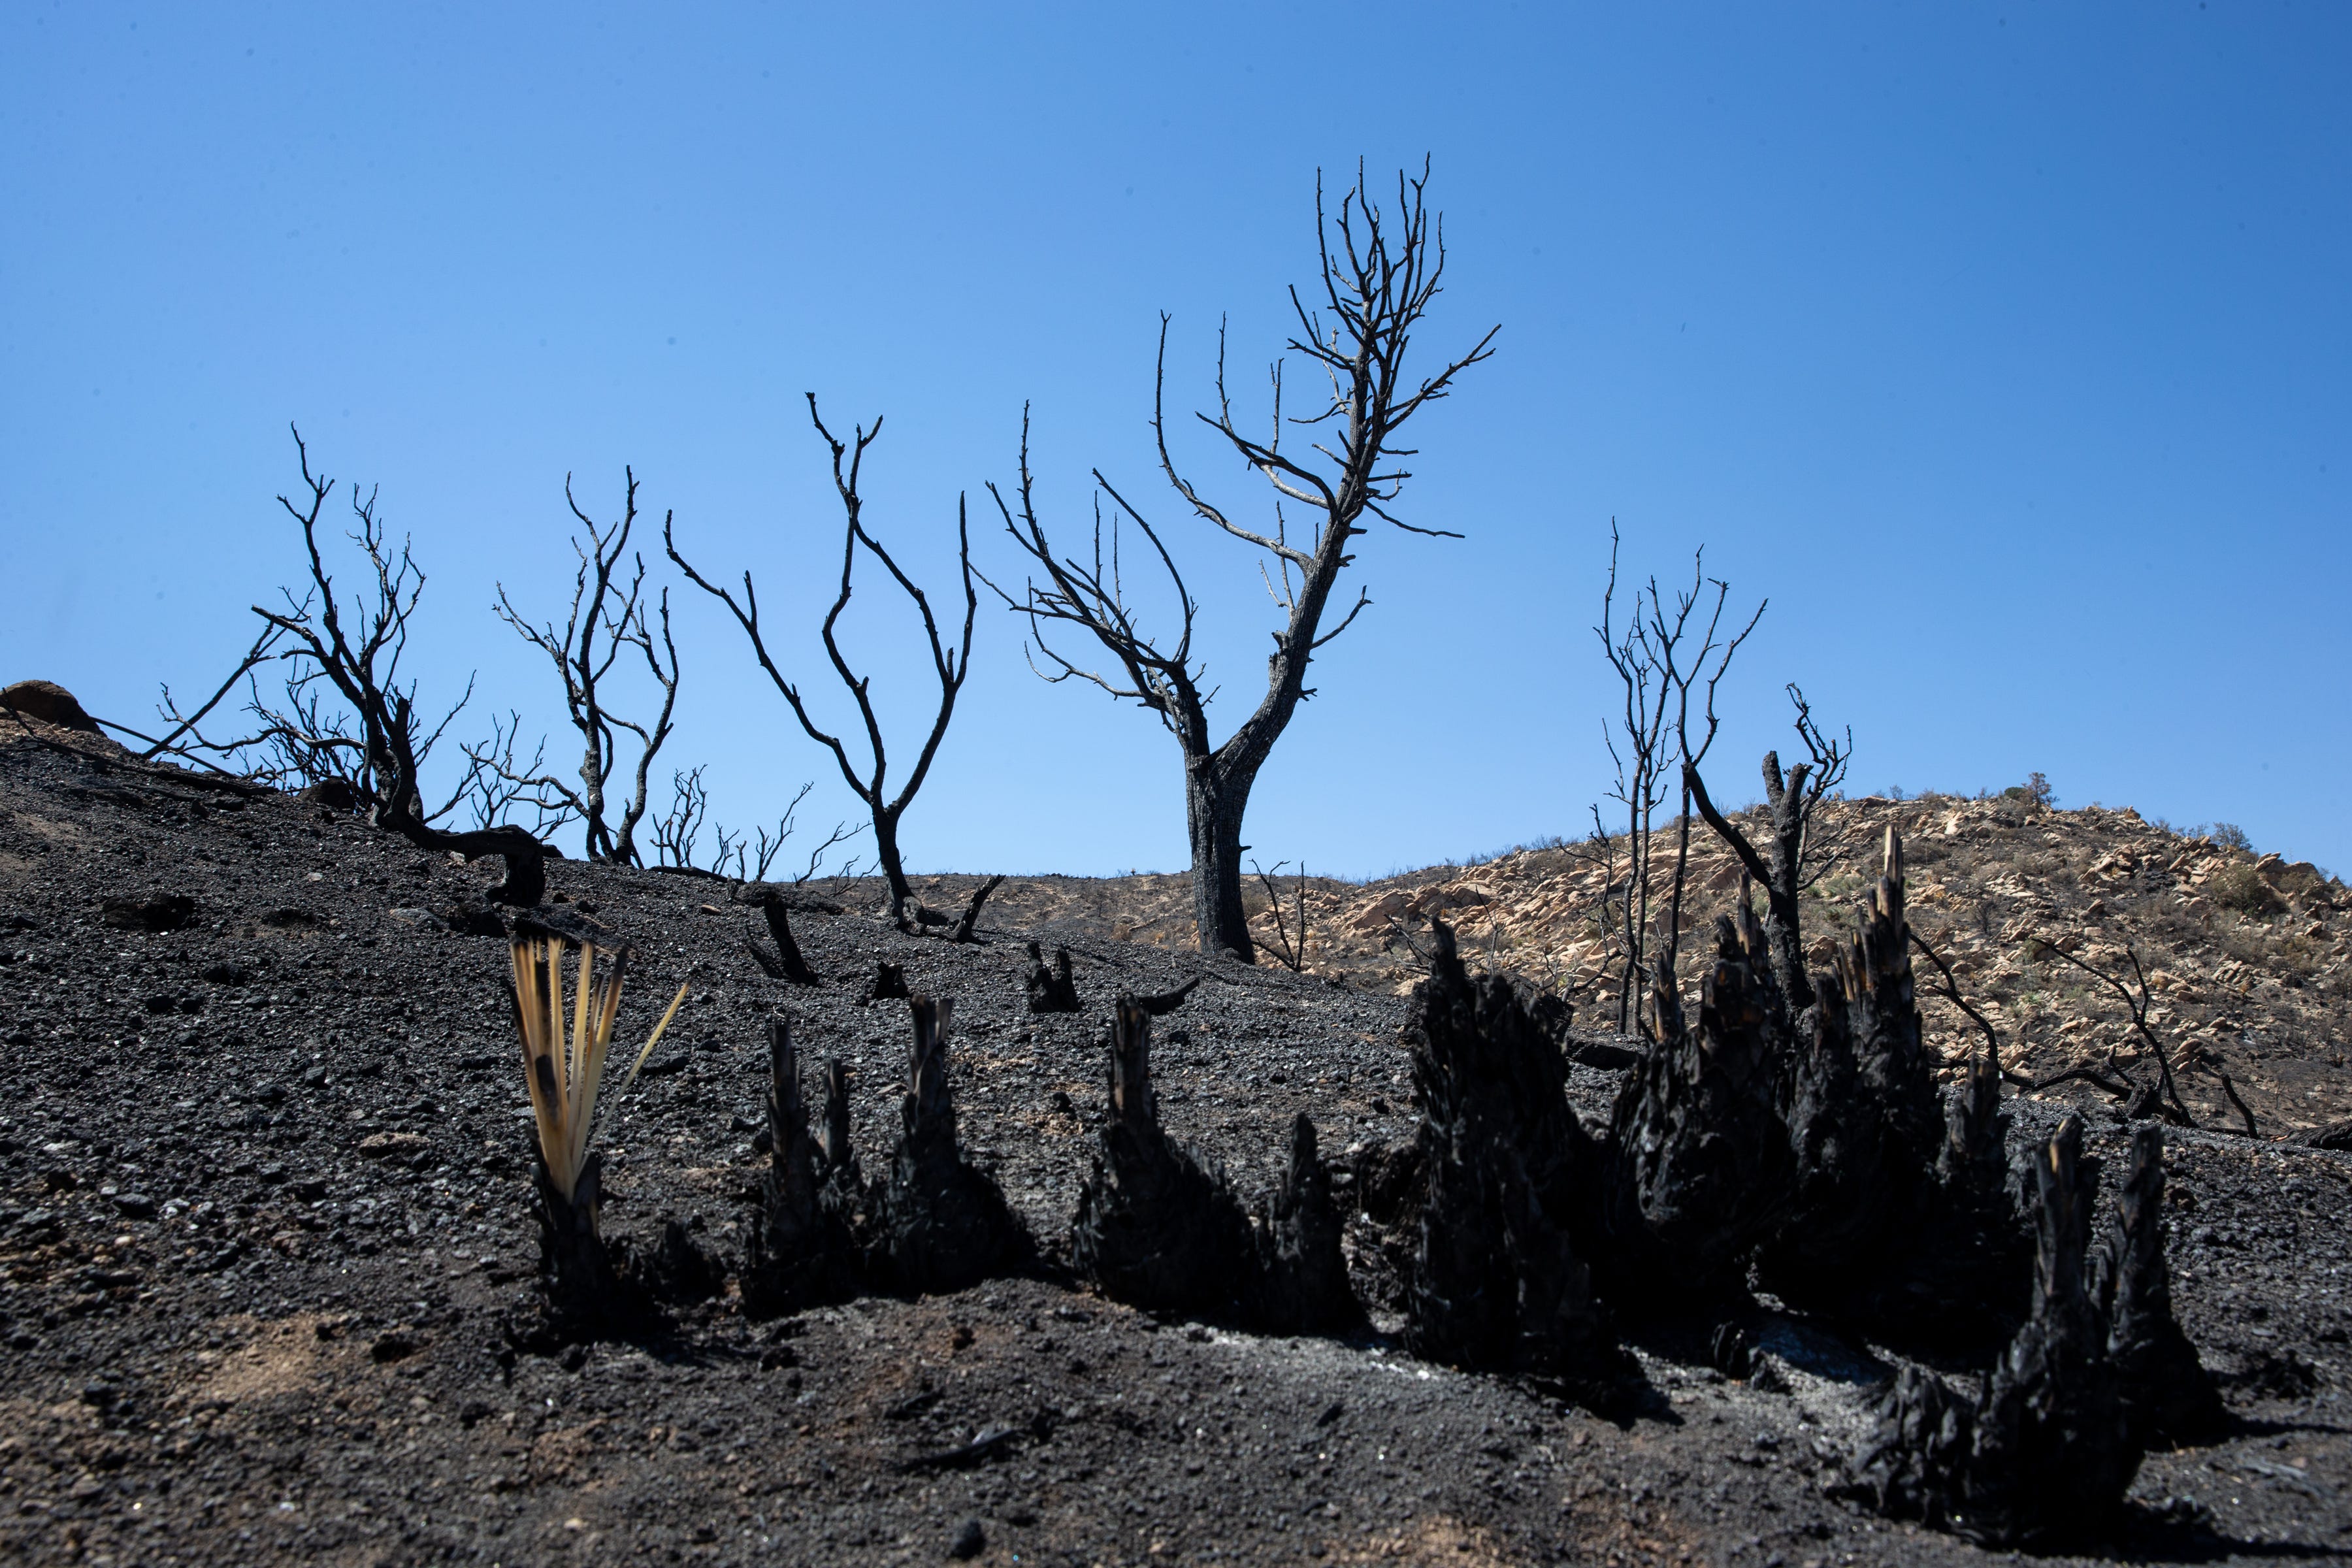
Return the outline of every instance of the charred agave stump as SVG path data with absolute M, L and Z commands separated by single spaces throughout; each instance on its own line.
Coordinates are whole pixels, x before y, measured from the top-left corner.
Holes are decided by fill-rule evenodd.
M 1108 1106 L 1093 1173 L 1081 1190 L 1074 1225 L 1074 1257 L 1081 1273 L 1113 1299 L 1151 1310 L 1232 1316 L 1241 1310 L 1256 1261 L 1248 1217 L 1219 1173 L 1205 1169 L 1191 1152 L 1170 1143 L 1159 1123 L 1148 1062 L 1151 1015 L 1136 996 L 1123 994 L 1118 1001 L 1109 1047 Z
M 770 1316 L 849 1299 L 857 1289 L 856 1249 L 841 1206 L 825 1201 L 830 1162 L 810 1133 L 789 1022 L 770 1019 L 771 1082 L 767 1103 L 772 1163 L 761 1182 L 761 1210 L 749 1222 L 741 1287 L 746 1310 L 757 1316 Z
M 1881 1402 L 1875 1429 L 1856 1463 L 1857 1491 L 1880 1510 L 2000 1547 L 2053 1547 L 2096 1535 L 2110 1523 L 2149 1439 L 2166 1420 L 2191 1423 L 2208 1415 L 2211 1385 L 2171 1316 L 2160 1232 L 2161 1138 L 2152 1126 L 2137 1137 L 2117 1218 L 2096 1256 L 2085 1257 L 2095 1185 L 2080 1157 L 2081 1122 L 2070 1116 L 2036 1159 L 2036 1254 L 2031 1313 L 1980 1389 L 1956 1388 L 1928 1371 L 1908 1367 Z
M 1661 964 L 1652 982 L 1652 1005 L 1659 1037 L 1628 1077 L 1613 1110 L 1605 1188 L 1611 1300 L 1702 1302 L 1741 1291 L 1748 1255 L 1777 1230 L 1789 1211 L 1796 1164 L 1780 1108 L 1792 1034 L 1786 1004 L 1769 965 L 1767 935 L 1746 900 L 1744 884 L 1738 919 L 1717 918 L 1716 961 L 1704 980 L 1696 1027 L 1687 1026 L 1673 974 Z
M 1026 1268 L 1034 1258 L 1030 1237 L 1008 1207 L 994 1180 L 964 1161 L 959 1146 L 946 1062 L 946 1039 L 951 1018 L 952 1000 L 917 996 L 910 1001 L 913 1027 L 908 1089 L 902 1103 L 904 1129 L 881 1199 L 876 1247 L 877 1260 L 894 1288 L 911 1293 L 943 1294 L 966 1289 L 988 1278 Z
M 1080 1012 L 1081 1005 L 1073 977 L 1070 955 L 1067 947 L 1057 947 L 1053 966 L 1046 966 L 1038 942 L 1031 942 L 1026 949 L 1032 965 L 1024 976 L 1028 1011 L 1033 1015 Z
M 587 1153 L 568 1197 L 556 1183 L 542 1158 L 533 1157 L 533 1208 L 539 1229 L 541 1285 L 545 1296 L 547 1328 L 559 1339 L 569 1340 L 639 1327 L 648 1310 L 644 1294 L 629 1270 L 625 1245 L 618 1240 L 608 1243 L 601 1233 L 601 1152 Z
M 1342 1244 L 1343 1218 L 1332 1198 L 1329 1173 L 1319 1156 L 1314 1125 L 1303 1111 L 1294 1120 L 1288 1169 L 1265 1203 L 1255 1226 L 1258 1253 L 1247 1315 L 1255 1327 L 1275 1333 L 1345 1334 L 1365 1326 L 1365 1314 L 1350 1286 Z
M 1407 1344 L 1420 1357 L 1464 1367 L 1537 1373 L 1599 1393 L 1619 1386 L 1632 1367 L 1603 1322 L 1588 1268 L 1572 1240 L 1592 1205 L 1596 1153 L 1566 1100 L 1564 1060 L 1555 1040 L 1507 979 L 1466 973 L 1449 928 L 1436 922 L 1432 973 L 1415 991 L 1408 1018 L 1414 1084 L 1423 1110 L 1421 1131 L 1427 1192 L 1405 1290 Z

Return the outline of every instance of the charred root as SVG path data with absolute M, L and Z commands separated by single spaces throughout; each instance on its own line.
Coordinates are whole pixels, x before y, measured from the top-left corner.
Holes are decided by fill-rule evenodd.
M 1152 1016 L 1160 1016 L 1173 1011 L 1184 1003 L 1202 982 L 1202 976 L 1197 975 L 1191 980 L 1166 993 L 1133 997 L 1135 1005 Z

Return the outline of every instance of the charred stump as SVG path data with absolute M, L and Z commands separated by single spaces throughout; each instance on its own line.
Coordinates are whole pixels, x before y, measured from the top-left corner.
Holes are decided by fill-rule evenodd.
M 1908 1366 L 1878 1405 L 1875 1427 L 1858 1459 L 1856 1489 L 1886 1515 L 1920 1521 L 1990 1546 L 2042 1548 L 2095 1536 L 2110 1523 L 2142 1456 L 2109 1351 L 2110 1327 L 2085 1268 L 2089 1211 L 2096 1185 L 2080 1159 L 2081 1123 L 2071 1115 L 2036 1157 L 2036 1256 L 2031 1313 L 1980 1389 L 1956 1388 L 1927 1370 Z
M 856 1251 L 844 1214 L 824 1200 L 829 1162 L 811 1134 L 802 1093 L 796 1055 L 787 1019 L 770 1019 L 771 1079 L 766 1103 L 771 1160 L 761 1184 L 760 1210 L 748 1223 L 742 1287 L 745 1309 L 756 1316 L 771 1316 L 850 1299 L 857 1286 Z
M 1303 1111 L 1294 1120 L 1288 1168 L 1267 1199 L 1255 1227 L 1257 1258 L 1248 1316 L 1255 1327 L 1269 1332 L 1344 1334 L 1361 1328 L 1367 1320 L 1350 1286 L 1341 1240 L 1345 1219 L 1332 1198 L 1330 1174 L 1319 1156 L 1314 1125 Z
M 788 910 L 782 898 L 771 889 L 758 898 L 775 950 L 772 954 L 751 941 L 743 945 L 770 978 L 786 979 L 797 984 L 811 985 L 821 984 L 821 977 L 807 964 L 790 925 Z
M 1574 1242 L 1593 1205 L 1594 1150 L 1566 1100 L 1564 1060 L 1550 1032 L 1534 1017 L 1521 992 L 1499 976 L 1469 977 L 1458 956 L 1451 930 L 1435 921 L 1432 973 L 1415 991 L 1407 1021 L 1414 1083 L 1423 1110 L 1425 1194 L 1406 1293 L 1406 1342 L 1416 1355 L 1458 1366 L 1538 1373 L 1600 1391 L 1617 1384 L 1629 1371 L 1594 1299 L 1590 1272 Z
M 1025 948 L 1032 963 L 1024 980 L 1028 1010 L 1033 1016 L 1055 1013 L 1077 1013 L 1082 1008 L 1074 980 L 1068 948 L 1057 946 L 1052 968 L 1045 965 L 1039 943 L 1031 941 Z
M 1887 830 L 1882 875 L 1856 930 L 1835 952 L 1831 970 L 1812 976 L 1816 1001 L 1798 1020 L 1787 1123 L 1795 1166 L 1792 1206 L 1779 1236 L 1758 1261 L 1767 1285 L 1792 1303 L 1842 1310 L 1886 1289 L 1895 1257 L 1910 1258 L 1931 1208 L 1944 1126 L 1914 991 L 1899 837 Z
M 1604 1186 L 1612 1300 L 1675 1300 L 1695 1305 L 1743 1291 L 1748 1255 L 1779 1228 L 1789 1211 L 1796 1163 L 1780 1109 L 1792 1037 L 1788 1009 L 1770 966 L 1767 937 L 1747 900 L 1744 880 L 1738 919 L 1717 918 L 1716 960 L 1704 980 L 1696 1027 L 1686 1025 L 1673 974 L 1662 962 L 1652 978 L 1652 1004 L 1658 1037 L 1628 1077 L 1614 1106 Z
M 903 967 L 885 961 L 877 961 L 877 972 L 868 987 L 866 997 L 868 1002 L 895 999 L 912 1000 L 913 994 L 908 987 Z
M 2168 1446 L 2210 1440 L 2225 1427 L 2226 1416 L 2216 1384 L 2173 1314 L 2162 1231 L 2163 1169 L 2161 1131 L 2145 1121 L 2134 1127 L 2130 1163 L 2118 1193 L 2116 1212 L 2100 1258 L 2099 1299 L 2109 1322 L 2107 1346 L 2134 1441 L 2143 1447 Z
M 952 999 L 918 996 L 910 1000 L 913 1030 L 908 1091 L 902 1102 L 904 1130 L 881 1200 L 877 1242 L 877 1258 L 896 1289 L 911 1293 L 943 1294 L 970 1288 L 982 1279 L 1027 1268 L 1034 1256 L 1031 1239 L 1007 1205 L 994 1180 L 965 1161 L 959 1147 L 946 1058 Z
M 1118 998 L 1109 1041 L 1108 1102 L 1092 1175 L 1082 1186 L 1074 1225 L 1074 1257 L 1081 1273 L 1113 1299 L 1151 1310 L 1232 1315 L 1242 1308 L 1255 1261 L 1250 1222 L 1219 1171 L 1205 1169 L 1192 1152 L 1170 1143 L 1159 1123 L 1149 1064 L 1150 1014 L 1130 994 Z

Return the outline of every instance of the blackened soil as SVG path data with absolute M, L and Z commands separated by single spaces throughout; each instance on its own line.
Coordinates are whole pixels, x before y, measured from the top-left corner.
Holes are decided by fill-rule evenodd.
M 1960 1563 L 1982 1556 L 1962 1543 L 1872 1519 L 1828 1494 L 1864 1401 L 1892 1353 L 1759 1307 L 1762 1373 L 1729 1382 L 1704 1364 L 1707 1323 L 1626 1323 L 1652 1384 L 1648 1409 L 1620 1426 L 1520 1384 L 1414 1363 L 1392 1339 L 1277 1341 L 1146 1316 L 1042 1279 L 1003 1280 L 952 1298 L 865 1300 L 769 1324 L 746 1321 L 732 1294 L 679 1311 L 656 1338 L 518 1355 L 502 1331 L 528 1303 L 527 1111 L 499 986 L 504 944 L 444 928 L 494 879 L 284 797 L 236 798 L 18 741 L 0 761 L 0 1561 L 117 1563 Z M 557 894 L 639 945 L 618 1045 L 634 1047 L 681 979 L 690 1000 L 607 1131 L 611 1232 L 647 1242 L 673 1217 L 733 1255 L 750 1206 L 766 1014 L 789 1012 L 809 1057 L 847 1058 L 867 1170 L 886 1159 L 908 1026 L 904 1004 L 859 1001 L 879 961 L 958 1004 L 951 1052 L 961 1125 L 1053 1260 L 1064 1243 L 1103 1099 L 1100 1026 L 1115 990 L 1172 987 L 1198 960 L 1130 942 L 1076 952 L 1085 1015 L 1033 1021 L 1023 1009 L 1021 932 L 989 929 L 972 948 L 898 934 L 864 912 L 794 916 L 819 988 L 767 980 L 741 945 L 765 925 L 721 883 L 560 863 Z M 2172 1140 L 2178 1312 L 2225 1384 L 2239 1429 L 2217 1446 L 2151 1457 L 2114 1555 L 2137 1562 L 2333 1559 L 2352 1547 L 2352 1410 L 2344 1402 L 2352 1157 L 2194 1132 Z M 1273 971 L 1218 969 L 1158 1036 L 1163 1120 L 1254 1191 L 1270 1181 L 1292 1113 L 1308 1111 L 1332 1155 L 1410 1137 L 1402 1001 Z M 1385 1232 L 1360 1218 L 1349 1237 L 1381 1326 Z M 193 899 L 185 925 L 152 931 L 124 900 Z M 1597 1120 L 1614 1080 L 1576 1068 L 1580 1110 Z M 2056 1108 L 2019 1103 L 2019 1136 L 2047 1130 Z

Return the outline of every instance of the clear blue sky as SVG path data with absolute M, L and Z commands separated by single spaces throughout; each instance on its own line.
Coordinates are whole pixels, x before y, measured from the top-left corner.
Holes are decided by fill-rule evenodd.
M 106 716 L 147 717 L 158 680 L 199 689 L 249 639 L 245 606 L 295 573 L 295 541 L 271 497 L 293 481 L 292 419 L 329 473 L 373 484 L 430 573 L 417 665 L 428 700 L 481 670 L 480 706 L 559 722 L 553 680 L 488 613 L 496 582 L 551 614 L 566 589 L 562 477 L 609 509 L 627 462 L 708 571 L 754 569 L 789 657 L 838 715 L 813 631 L 836 567 L 839 519 L 799 400 L 814 390 L 840 422 L 888 414 L 870 464 L 870 521 L 944 592 L 957 495 L 1010 477 L 1025 401 L 1048 514 L 1075 540 L 1097 465 L 1168 521 L 1198 595 L 1224 726 L 1256 698 L 1270 614 L 1246 550 L 1189 521 L 1155 481 L 1146 424 L 1158 312 L 1173 312 L 1172 391 L 1203 400 L 1222 313 L 1246 386 L 1281 342 L 1288 284 L 1312 280 L 1315 171 L 1433 160 L 1452 267 L 1423 342 L 1433 357 L 1501 322 L 1496 355 L 1423 420 L 1408 516 L 1466 540 L 1370 535 L 1354 569 L 1376 604 L 1318 664 L 1318 687 L 1259 783 L 1248 834 L 1262 857 L 1360 875 L 1577 829 L 1604 784 L 1605 674 L 1591 637 L 1612 515 L 1636 570 L 1685 571 L 1692 548 L 1770 611 L 1740 663 L 1713 771 L 1724 796 L 1750 798 L 1756 755 L 1785 736 L 1785 680 L 1856 733 L 1859 789 L 2000 786 L 2043 770 L 2064 802 L 2242 823 L 2257 843 L 2352 872 L 2344 681 L 2352 253 L 2352 13 L 2334 5 L 2191 4 L 2157 5 L 884 7 L 8 5 L 0 21 L 0 675 L 58 679 Z M 1177 754 L 1149 716 L 1028 673 L 1017 622 L 991 611 L 956 727 L 905 837 L 922 868 L 1096 871 L 1184 864 Z M 721 815 L 749 820 L 813 777 L 829 816 L 850 805 L 711 604 L 675 594 L 688 671 L 675 758 L 707 763 Z M 903 752 L 929 710 L 899 605 L 872 594 L 852 614 Z M 1220 497 L 1255 505 L 1248 476 L 1192 449 Z M 1013 572 L 1009 541 L 979 530 L 982 563 Z

